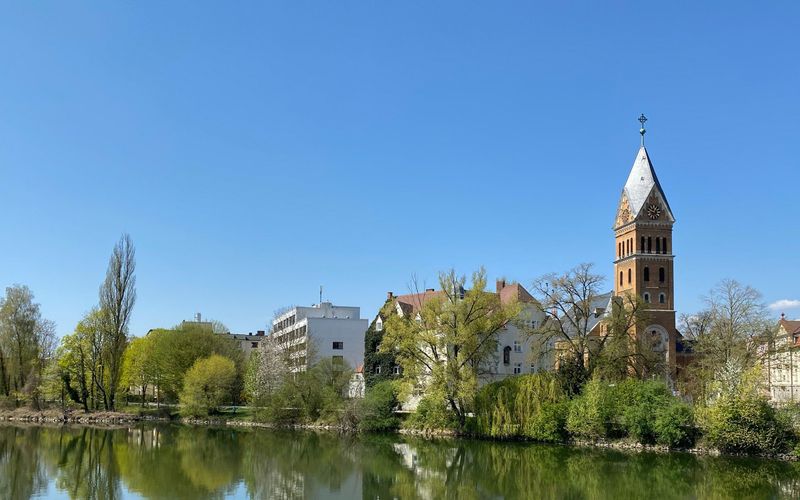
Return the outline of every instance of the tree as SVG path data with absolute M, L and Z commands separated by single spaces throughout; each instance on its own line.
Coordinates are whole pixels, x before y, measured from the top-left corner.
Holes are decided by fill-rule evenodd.
M 100 310 L 103 315 L 103 361 L 108 370 L 108 390 L 103 392 L 105 408 L 111 411 L 115 409 L 116 394 L 118 389 L 122 371 L 122 358 L 127 342 L 129 321 L 136 298 L 135 257 L 135 250 L 129 234 L 124 234 L 114 248 L 109 263 L 105 280 L 100 289 Z
M 414 314 L 390 315 L 380 351 L 394 353 L 403 370 L 402 381 L 406 393 L 422 388 L 431 394 L 441 395 L 441 403 L 448 406 L 462 427 L 474 400 L 480 376 L 489 371 L 491 361 L 495 360 L 499 331 L 520 312 L 518 303 L 502 304 L 497 294 L 486 292 L 486 271 L 482 268 L 472 274 L 471 289 L 465 290 L 466 278 L 452 271 L 440 273 L 441 293 L 418 304 Z
M 694 378 L 701 397 L 707 398 L 718 394 L 722 391 L 735 391 L 742 382 L 745 376 L 763 357 L 771 354 L 770 349 L 761 349 L 774 335 L 774 328 L 760 294 L 756 289 L 733 280 L 727 279 L 722 281 L 713 288 L 705 300 L 707 308 L 687 321 L 695 340 L 694 349 L 696 356 L 695 362 L 689 368 L 690 376 Z
M 207 358 L 200 359 L 195 362 L 186 374 L 183 390 L 180 395 L 181 413 L 185 415 L 194 417 L 205 416 L 218 410 L 224 401 L 230 398 L 231 390 L 236 377 L 236 367 L 232 360 L 223 356 L 214 354 Z
M 372 321 L 365 333 L 364 340 L 365 345 L 363 369 L 364 373 L 366 387 L 369 388 L 384 381 L 388 381 L 393 379 L 393 369 L 397 364 L 394 353 L 389 351 L 381 351 L 380 348 L 385 332 L 385 323 L 387 318 L 396 313 L 394 300 L 390 297 L 382 307 L 376 319 Z M 382 328 L 377 328 L 379 318 L 381 322 Z
M 0 299 L 0 391 L 8 397 L 12 392 L 29 396 L 34 405 L 38 406 L 38 386 L 45 368 L 45 364 L 52 356 L 55 345 L 55 328 L 52 322 L 42 318 L 38 304 L 33 302 L 34 296 L 28 287 L 19 285 L 6 288 L 6 295 Z
M 568 391 L 573 391 L 592 376 L 599 366 L 604 375 L 622 379 L 632 373 L 643 376 L 654 368 L 655 362 L 650 341 L 634 335 L 648 322 L 643 302 L 634 294 L 625 294 L 615 297 L 600 292 L 604 282 L 603 276 L 593 273 L 593 264 L 583 263 L 563 274 L 547 274 L 535 280 L 532 288 L 536 299 L 536 307 L 546 319 L 529 331 L 535 349 L 540 356 L 548 355 L 555 350 L 560 358 L 559 365 L 565 364 L 563 374 L 569 374 L 570 380 L 565 387 Z
M 280 349 L 276 339 L 271 335 L 264 338 L 258 349 L 252 352 L 250 356 L 245 384 L 245 389 L 251 401 L 259 405 L 263 404 L 279 390 L 288 372 L 288 366 L 284 351 Z
M 125 351 L 123 366 L 123 379 L 126 385 L 137 387 L 141 395 L 141 406 L 144 406 L 148 388 L 152 385 L 155 379 L 156 369 L 153 352 L 154 350 L 154 342 L 152 337 L 133 338 Z

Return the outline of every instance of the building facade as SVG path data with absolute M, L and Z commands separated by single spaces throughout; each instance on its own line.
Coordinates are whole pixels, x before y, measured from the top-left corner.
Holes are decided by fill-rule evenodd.
M 786 320 L 785 315 L 781 315 L 774 346 L 766 346 L 762 347 L 772 351 L 764 362 L 770 399 L 777 403 L 795 402 L 800 400 L 800 320 Z
M 311 365 L 322 359 L 327 358 L 353 369 L 362 365 L 364 356 L 364 335 L 369 321 L 360 318 L 360 307 L 336 306 L 328 301 L 309 307 L 293 307 L 273 320 L 271 334 L 277 341 L 281 349 L 288 353 L 290 368 L 293 372 L 304 371 Z

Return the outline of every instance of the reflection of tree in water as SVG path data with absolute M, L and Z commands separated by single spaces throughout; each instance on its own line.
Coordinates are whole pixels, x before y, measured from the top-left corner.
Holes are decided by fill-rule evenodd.
M 30 498 L 35 493 L 43 491 L 47 484 L 47 474 L 45 468 L 38 454 L 40 433 L 35 429 L 21 429 L 13 427 L 0 427 L 0 499 Z
M 289 432 L 254 430 L 246 433 L 242 441 L 245 445 L 242 473 L 249 493 L 252 498 L 288 499 L 304 498 L 323 493 L 329 496 L 338 492 L 345 496 L 347 489 L 343 490 L 344 485 L 351 486 L 357 473 L 357 461 L 360 457 L 356 443 L 352 438 L 331 433 L 320 434 L 309 432 Z M 360 476 L 356 483 L 360 490 Z
M 313 497 L 337 498 L 545 498 L 796 498 L 800 496 L 800 464 L 727 457 L 698 457 L 687 454 L 630 454 L 594 449 L 463 440 L 432 441 L 392 436 L 365 436 L 355 439 L 332 434 L 161 426 L 148 426 L 125 429 L 15 427 L 0 426 L 0 498 L 26 498 L 46 490 L 48 478 L 72 498 L 118 499 L 124 487 L 145 498 L 221 498 L 243 483 L 250 498 L 296 499 Z

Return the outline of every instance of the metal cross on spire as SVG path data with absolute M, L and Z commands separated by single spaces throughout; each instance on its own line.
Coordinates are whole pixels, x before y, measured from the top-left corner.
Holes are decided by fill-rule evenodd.
M 644 125 L 647 120 L 646 116 L 642 113 L 638 119 L 639 122 L 641 123 L 641 127 L 639 132 L 641 136 L 641 145 L 644 146 L 644 136 L 646 132 Z

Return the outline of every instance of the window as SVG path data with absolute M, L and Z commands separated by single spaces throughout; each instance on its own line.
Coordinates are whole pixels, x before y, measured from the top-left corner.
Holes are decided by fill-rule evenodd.
M 652 247 L 652 238 L 648 236 L 647 239 L 647 253 L 651 253 Z
M 343 350 L 343 342 L 341 341 L 334 341 L 332 344 L 332 349 L 335 350 Z
M 513 372 L 516 376 L 516 374 L 521 374 L 522 368 L 522 363 L 515 363 L 514 366 Z
M 376 366 L 374 370 L 375 374 L 381 374 L 381 366 L 379 365 L 377 366 Z
M 643 295 L 644 302 L 646 303 L 650 303 L 650 294 L 646 292 Z
M 643 273 L 643 277 L 644 281 L 649 281 L 650 278 L 649 267 L 644 267 Z
M 522 347 L 519 341 L 514 341 L 514 348 L 514 352 L 519 353 L 523 352 L 522 351 Z
M 510 364 L 510 358 L 511 348 L 508 346 L 506 346 L 503 351 L 503 361 L 504 365 L 506 365 Z
M 628 284 L 631 284 L 632 280 L 632 270 L 630 269 L 628 269 Z
M 530 373 L 536 373 L 536 365 L 535 363 L 531 363 L 530 366 Z
M 400 375 L 401 373 L 401 368 L 399 365 L 395 365 L 393 368 L 393 374 L 396 375 Z
M 665 280 L 665 269 L 664 267 L 660 267 L 659 270 L 659 282 L 662 282 L 662 284 Z
M 623 273 L 624 272 L 620 271 L 619 276 L 619 284 L 622 285 L 623 285 Z
M 376 320 L 375 325 L 375 329 L 378 333 L 379 332 L 383 330 L 383 323 L 381 318 L 380 317 Z
M 660 293 L 659 296 L 659 303 L 661 304 L 665 304 L 666 300 L 666 297 L 664 293 Z
M 645 238 L 643 235 L 641 238 L 639 251 L 643 253 L 644 252 L 645 244 Z
M 663 242 L 662 249 L 664 254 L 666 254 L 668 253 L 667 246 L 667 239 L 666 236 L 663 240 Z

